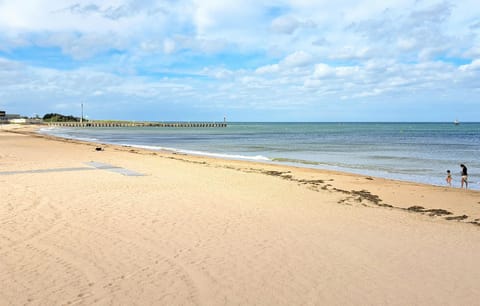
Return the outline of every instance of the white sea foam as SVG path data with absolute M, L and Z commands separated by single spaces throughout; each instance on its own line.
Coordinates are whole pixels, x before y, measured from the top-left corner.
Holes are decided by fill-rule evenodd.
M 66 130 L 58 127 L 48 127 L 46 128 L 41 128 L 38 133 L 51 135 L 62 138 L 71 139 L 89 142 L 99 142 L 100 140 L 94 137 L 87 137 L 73 136 L 62 131 Z
M 163 150 L 191 155 L 205 156 L 221 158 L 230 159 L 250 160 L 257 161 L 271 161 L 271 159 L 267 157 L 260 155 L 250 156 L 246 155 L 230 154 L 217 153 L 200 151 L 193 150 L 189 150 L 173 148 L 157 146 L 144 145 L 140 145 L 122 144 L 122 145 L 126 146 L 146 149 L 151 150 Z
M 53 131 L 57 129 L 58 129 L 58 127 L 52 126 L 48 127 L 44 127 L 39 129 L 39 133 L 45 134 L 49 134 L 49 132 Z
M 81 141 L 93 142 L 97 142 L 100 140 L 96 138 L 84 137 L 76 137 L 78 138 L 74 138 Z

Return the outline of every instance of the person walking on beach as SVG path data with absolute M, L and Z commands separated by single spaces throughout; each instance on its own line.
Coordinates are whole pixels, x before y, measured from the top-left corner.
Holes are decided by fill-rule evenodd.
M 446 181 L 449 186 L 452 186 L 451 181 L 452 183 L 452 179 L 450 170 L 447 170 L 447 174 Z
M 465 183 L 465 189 L 468 189 L 468 178 L 467 167 L 463 164 L 461 164 L 460 167 L 462 168 L 461 175 L 461 187 L 462 189 Z

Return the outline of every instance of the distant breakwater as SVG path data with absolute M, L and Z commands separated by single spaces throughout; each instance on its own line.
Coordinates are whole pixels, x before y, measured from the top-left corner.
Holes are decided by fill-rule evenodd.
M 110 127 L 108 128 L 115 127 L 159 127 L 182 128 L 222 128 L 227 127 L 227 122 L 114 122 L 116 121 L 109 122 L 100 122 L 90 121 L 88 122 L 46 122 L 49 126 L 70 127 Z

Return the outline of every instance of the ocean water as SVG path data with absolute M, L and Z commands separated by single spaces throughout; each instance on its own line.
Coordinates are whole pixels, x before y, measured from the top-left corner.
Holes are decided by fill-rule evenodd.
M 445 185 L 446 169 L 452 170 L 454 188 L 460 186 L 460 163 L 466 164 L 469 171 L 469 188 L 480 190 L 480 123 L 464 123 L 457 125 L 450 123 L 229 123 L 227 128 L 45 128 L 41 132 L 58 136 L 102 143 L 118 144 L 145 148 L 153 150 L 167 149 L 183 153 L 293 165 L 303 167 L 335 170 L 393 179 L 439 185 Z

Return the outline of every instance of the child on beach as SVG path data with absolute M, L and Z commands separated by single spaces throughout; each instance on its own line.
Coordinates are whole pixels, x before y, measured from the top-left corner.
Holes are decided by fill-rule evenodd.
M 449 186 L 451 186 L 451 183 L 452 179 L 450 170 L 447 170 L 447 174 L 446 181 Z

